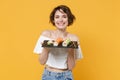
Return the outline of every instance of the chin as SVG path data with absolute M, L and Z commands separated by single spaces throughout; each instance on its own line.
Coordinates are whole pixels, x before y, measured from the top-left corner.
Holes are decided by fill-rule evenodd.
M 59 29 L 65 29 L 67 27 L 56 27 Z
M 58 28 L 63 28 L 61 29 L 68 27 L 65 25 L 63 26 L 57 25 Z

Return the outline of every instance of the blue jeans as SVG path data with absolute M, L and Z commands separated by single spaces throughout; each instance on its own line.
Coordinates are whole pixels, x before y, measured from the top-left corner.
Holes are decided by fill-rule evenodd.
M 53 72 L 46 69 L 45 68 L 43 75 L 42 76 L 42 80 L 73 80 L 72 72 L 68 70 L 69 71 L 59 72 Z

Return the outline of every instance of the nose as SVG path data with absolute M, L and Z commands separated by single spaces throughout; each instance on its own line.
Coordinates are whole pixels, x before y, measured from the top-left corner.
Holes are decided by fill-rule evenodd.
M 60 22 L 63 22 L 63 18 L 61 16 L 59 19 Z

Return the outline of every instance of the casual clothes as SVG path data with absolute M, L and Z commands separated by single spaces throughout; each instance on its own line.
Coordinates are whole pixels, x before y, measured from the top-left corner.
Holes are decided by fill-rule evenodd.
M 68 70 L 69 71 L 59 72 L 52 72 L 46 69 L 45 68 L 43 75 L 42 76 L 42 80 L 73 80 L 72 72 Z
M 47 65 L 54 68 L 61 69 L 67 69 L 68 68 L 67 63 L 68 52 L 67 48 L 51 48 L 50 53 L 49 51 L 49 56 L 47 61 L 46 64 Z M 50 71 L 46 69 L 45 68 L 42 78 L 42 80 L 73 80 L 72 74 L 73 73 L 69 70 L 62 72 L 56 72 Z M 41 54 L 43 49 L 42 44 L 44 40 L 51 40 L 53 39 L 44 36 L 40 36 L 38 40 L 34 49 L 34 53 L 39 54 Z M 82 59 L 83 57 L 82 52 L 80 46 L 80 44 L 77 49 L 74 49 L 75 54 L 75 58 L 78 59 Z
M 47 61 L 46 64 L 46 65 L 56 68 L 62 69 L 66 69 L 67 67 L 67 62 L 66 64 L 68 54 L 67 49 L 68 48 L 63 49 L 65 48 L 52 48 L 50 52 L 49 51 L 49 56 Z M 41 45 L 44 40 L 51 40 L 53 39 L 44 36 L 40 36 L 38 40 L 34 49 L 34 53 L 39 54 L 41 53 L 43 48 L 42 45 Z M 82 53 L 80 46 L 80 44 L 78 48 L 79 49 L 74 49 L 76 58 L 79 59 L 83 58 Z

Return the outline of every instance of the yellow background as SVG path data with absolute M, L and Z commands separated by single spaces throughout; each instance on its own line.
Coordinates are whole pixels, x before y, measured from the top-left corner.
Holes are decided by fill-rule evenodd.
M 118 0 L 0 0 L 0 80 L 40 80 L 43 69 L 44 66 L 41 66 L 38 61 L 38 55 L 32 53 L 37 40 L 41 32 L 46 29 L 54 29 L 54 27 L 50 24 L 49 23 L 49 15 L 52 9 L 56 6 L 60 4 L 64 4 L 69 6 L 76 17 L 76 21 L 73 25 L 69 27 L 68 31 L 76 34 L 79 36 L 82 50 L 84 57 L 81 61 L 77 61 L 77 64 L 73 71 L 75 80 L 120 80 L 120 1 Z

